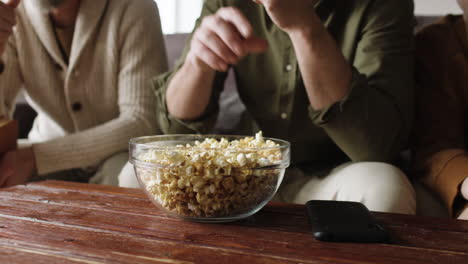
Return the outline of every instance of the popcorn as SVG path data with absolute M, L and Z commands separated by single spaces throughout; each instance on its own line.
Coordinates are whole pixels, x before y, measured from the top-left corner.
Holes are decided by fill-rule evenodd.
M 245 212 L 254 208 L 263 201 L 270 199 L 276 190 L 278 179 L 284 171 L 283 169 L 263 168 L 281 163 L 283 157 L 279 145 L 272 141 L 264 139 L 262 132 L 258 132 L 254 137 L 248 137 L 237 140 L 233 140 L 208 138 L 201 142 L 195 141 L 192 145 L 188 144 L 169 147 L 165 150 L 152 150 L 141 154 L 138 159 L 145 162 L 157 164 L 159 168 L 136 168 L 141 180 L 144 184 L 148 193 L 164 208 L 179 215 L 189 217 L 222 217 Z
M 265 158 L 261 158 L 258 160 L 258 164 L 262 167 L 268 166 L 270 163 L 271 162 L 267 159 Z
M 241 167 L 246 166 L 247 162 L 247 160 L 246 156 L 242 153 L 238 154 L 238 155 L 236 159 L 238 163 Z

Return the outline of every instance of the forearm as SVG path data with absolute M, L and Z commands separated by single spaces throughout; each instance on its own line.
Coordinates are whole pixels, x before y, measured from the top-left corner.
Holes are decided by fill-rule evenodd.
M 186 61 L 179 71 L 175 75 L 169 84 L 166 94 L 166 102 L 169 113 L 175 118 L 183 120 L 194 120 L 202 116 L 208 105 L 210 100 L 214 79 L 216 74 L 214 70 L 203 67 L 194 62 L 187 57 Z
M 46 142 L 35 144 L 33 146 L 38 174 L 43 175 L 55 172 L 72 169 L 96 166 L 109 157 L 117 153 L 128 149 L 128 141 L 134 137 L 151 135 L 155 133 L 156 129 L 154 125 L 155 121 L 149 118 L 127 114 L 94 128 Z
M 352 70 L 350 65 L 343 56 L 341 51 L 334 40 L 323 25 L 319 18 L 314 15 L 310 27 L 305 28 L 289 33 L 296 52 L 301 72 L 307 92 L 312 108 L 318 110 L 325 109 L 338 102 L 344 99 L 349 91 L 352 75 Z
M 323 129 L 327 134 L 351 160 L 356 162 L 365 161 L 369 161 L 388 162 L 394 160 L 406 144 L 408 138 L 409 132 L 408 122 L 401 116 L 402 112 L 409 114 L 405 117 L 409 119 L 411 115 L 408 110 L 397 105 L 389 99 L 386 94 L 368 85 L 366 77 L 356 71 L 351 86 L 351 91 L 344 101 L 334 105 L 326 110 L 314 110 L 310 107 L 310 116 L 312 121 Z

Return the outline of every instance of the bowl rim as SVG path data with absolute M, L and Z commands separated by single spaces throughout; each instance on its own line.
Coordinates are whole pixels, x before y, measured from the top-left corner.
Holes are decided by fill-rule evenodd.
M 216 134 L 171 134 L 169 135 L 158 135 L 138 137 L 130 139 L 129 144 L 130 146 L 135 145 L 133 146 L 147 147 L 156 150 L 168 150 L 168 147 L 156 147 L 149 143 L 137 143 L 138 140 L 151 139 L 162 138 L 160 139 L 166 138 L 189 137 L 198 137 L 203 139 L 208 138 L 218 138 L 216 139 L 227 138 L 225 139 L 232 138 L 241 139 L 250 137 L 251 138 L 255 138 L 255 136 L 232 135 Z M 280 144 L 280 146 L 274 147 L 264 147 L 246 148 L 242 148 L 242 150 L 249 151 L 269 150 L 278 149 L 291 149 L 291 143 L 285 140 L 275 138 L 265 137 L 264 138 L 265 141 L 270 140 Z M 203 150 L 224 150 L 227 148 L 211 148 L 195 147 L 192 149 Z
M 172 167 L 169 165 L 163 165 L 155 163 L 147 162 L 138 159 L 132 156 L 129 160 L 132 165 L 136 168 L 157 169 L 167 169 Z M 283 160 L 280 162 L 273 164 L 249 169 L 249 170 L 256 171 L 263 170 L 282 169 L 286 169 L 290 166 L 290 162 L 289 157 L 287 160 Z M 138 177 L 138 172 L 137 175 Z
M 138 143 L 137 140 L 171 138 L 175 139 L 178 137 L 190 137 L 203 139 L 206 138 L 215 138 L 219 139 L 223 138 L 232 139 L 241 139 L 252 136 L 233 135 L 211 134 L 204 135 L 198 134 L 172 134 L 170 135 L 160 135 L 146 136 L 133 138 L 129 141 L 130 149 L 130 155 L 129 160 L 131 164 L 138 167 L 155 168 L 168 168 L 171 166 L 147 162 L 141 160 L 134 156 L 133 151 L 135 147 L 145 147 L 152 150 L 157 150 L 166 151 L 172 149 L 167 147 L 159 147 L 155 146 L 150 143 Z M 279 169 L 285 169 L 290 166 L 291 152 L 291 143 L 287 141 L 279 139 L 267 137 L 264 137 L 264 140 L 271 140 L 281 145 L 277 147 L 242 148 L 241 151 L 250 151 L 271 150 L 278 149 L 287 152 L 286 158 L 284 158 L 278 163 L 251 169 L 254 170 Z M 225 150 L 225 148 L 207 148 L 197 147 L 196 150 L 212 151 L 221 150 Z

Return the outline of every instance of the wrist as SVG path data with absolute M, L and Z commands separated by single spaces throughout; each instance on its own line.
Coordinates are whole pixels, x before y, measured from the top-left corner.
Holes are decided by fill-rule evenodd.
M 321 40 L 322 39 L 326 38 L 326 37 L 328 33 L 322 24 L 318 24 L 308 23 L 310 24 L 306 25 L 293 29 L 287 31 L 287 33 L 291 39 L 293 43 L 297 41 L 305 41 L 312 44 L 313 43 Z
M 285 29 L 285 31 L 290 37 L 299 36 L 305 37 L 306 36 L 312 36 L 322 32 L 325 28 L 322 22 L 315 12 L 312 12 L 312 13 L 308 19 L 303 21 L 302 23 L 294 27 L 288 28 L 290 29 Z
M 194 72 L 200 74 L 211 74 L 215 72 L 215 70 L 211 68 L 205 63 L 198 58 L 199 57 L 195 55 L 190 51 L 187 56 L 184 64 L 184 68 L 186 68 L 188 72 Z

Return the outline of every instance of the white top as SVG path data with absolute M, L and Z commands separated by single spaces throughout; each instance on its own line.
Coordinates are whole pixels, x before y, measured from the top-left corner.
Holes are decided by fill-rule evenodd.
M 129 138 L 157 133 L 155 101 L 150 84 L 151 78 L 167 70 L 167 62 L 158 11 L 155 2 L 151 0 L 82 0 L 81 6 L 76 24 L 69 64 L 65 63 L 56 40 L 50 18 L 36 7 L 35 0 L 23 0 L 17 11 L 17 25 L 3 58 L 5 65 L 5 72 L 0 75 L 0 115 L 13 112 L 16 96 L 23 86 L 27 95 L 27 100 L 39 114 L 28 137 L 33 144 L 39 175 L 75 168 L 83 168 L 97 165 L 113 154 L 127 150 Z

